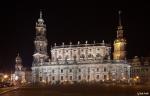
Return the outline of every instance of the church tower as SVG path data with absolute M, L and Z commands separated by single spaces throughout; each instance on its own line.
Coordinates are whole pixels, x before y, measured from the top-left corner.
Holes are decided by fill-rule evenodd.
M 35 50 L 34 54 L 33 55 L 33 66 L 37 66 L 45 64 L 43 63 L 48 60 L 47 49 L 47 45 L 46 30 L 46 24 L 45 26 L 44 21 L 42 15 L 42 11 L 40 11 L 40 16 L 36 24 L 36 28 L 35 26 L 36 32 L 36 37 L 34 42 Z
M 126 49 L 125 51 L 126 45 L 126 40 L 123 36 L 123 31 L 124 33 L 123 27 L 121 21 L 121 11 L 118 12 L 119 16 L 119 24 L 117 30 L 117 37 L 114 42 L 114 49 L 113 56 L 113 60 L 119 60 L 117 61 L 121 60 L 125 60 L 126 58 Z
M 19 54 L 19 52 L 16 58 L 16 62 L 15 69 L 17 71 L 22 71 L 23 65 L 22 64 L 22 60 Z

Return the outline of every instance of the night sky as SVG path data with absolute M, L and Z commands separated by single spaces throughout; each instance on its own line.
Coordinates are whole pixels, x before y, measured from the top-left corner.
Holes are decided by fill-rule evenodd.
M 96 42 L 100 42 L 104 39 L 106 43 L 109 43 L 113 45 L 113 41 L 116 37 L 116 30 L 118 23 L 118 10 L 122 10 L 122 20 L 124 28 L 124 34 L 128 44 L 127 47 L 127 58 L 131 58 L 136 55 L 140 56 L 150 56 L 150 34 L 149 36 L 150 30 L 149 14 L 150 12 L 149 3 L 145 2 L 124 2 L 120 0 L 120 2 L 98 2 L 93 0 L 84 2 L 79 1 L 75 0 L 75 1 L 69 0 L 71 1 L 55 0 L 48 0 L 49 2 L 43 0 L 39 1 L 33 1 L 25 2 L 21 0 L 15 1 L 15 11 L 11 8 L 1 9 L 1 26 L 0 45 L 1 43 L 0 50 L 0 72 L 6 72 L 11 70 L 9 69 L 14 69 L 15 59 L 18 52 L 19 52 L 23 60 L 23 65 L 26 67 L 31 67 L 32 63 L 32 57 L 34 50 L 34 46 L 33 42 L 35 37 L 35 24 L 39 16 L 39 12 L 41 8 L 43 11 L 44 19 L 47 26 L 47 37 L 49 46 L 48 47 L 48 52 L 50 56 L 50 46 L 57 42 L 60 46 L 64 41 L 67 45 L 71 40 L 76 45 L 78 40 L 84 43 L 87 39 L 91 44 L 95 40 Z M 100 1 L 102 0 L 97 0 Z

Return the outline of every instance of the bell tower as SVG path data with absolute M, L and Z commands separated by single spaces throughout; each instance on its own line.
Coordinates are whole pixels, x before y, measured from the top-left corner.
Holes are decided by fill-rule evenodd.
M 121 11 L 118 12 L 119 16 L 119 24 L 117 28 L 117 37 L 114 41 L 114 49 L 113 56 L 113 60 L 125 60 L 126 58 L 126 48 L 125 50 L 126 46 L 126 40 L 123 35 L 124 29 L 123 31 L 123 27 L 121 21 Z
M 33 66 L 43 65 L 45 61 L 49 60 L 48 59 L 47 50 L 47 45 L 46 30 L 46 24 L 45 26 L 44 21 L 42 15 L 42 11 L 40 11 L 40 16 L 36 24 L 36 28 L 35 26 L 36 32 L 36 37 L 34 42 L 35 50 L 33 56 Z
M 23 65 L 22 64 L 22 60 L 19 54 L 19 52 L 16 58 L 16 62 L 15 69 L 17 71 L 22 71 Z

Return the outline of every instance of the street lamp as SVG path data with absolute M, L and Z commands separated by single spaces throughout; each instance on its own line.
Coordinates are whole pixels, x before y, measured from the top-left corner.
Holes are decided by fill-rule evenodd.
M 7 73 L 5 76 L 4 74 L 4 79 L 7 79 L 8 77 Z
M 139 76 L 136 76 L 136 79 L 139 79 Z

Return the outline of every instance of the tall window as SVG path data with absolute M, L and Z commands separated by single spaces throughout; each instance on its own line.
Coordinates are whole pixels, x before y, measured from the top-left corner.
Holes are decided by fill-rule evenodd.
M 70 80 L 72 80 L 72 76 L 70 76 Z
M 99 79 L 99 75 L 97 75 L 96 78 Z
M 69 71 L 71 74 L 72 70 L 72 69 L 70 69 Z
M 55 70 L 52 70 L 52 73 L 55 73 Z
M 106 72 L 107 71 L 105 66 L 104 68 L 104 72 Z
M 63 69 L 61 69 L 61 73 L 63 73 Z
M 88 81 L 90 79 L 90 75 L 88 75 L 87 79 L 88 77 Z
M 63 76 L 61 76 L 61 80 L 63 80 Z
M 81 80 L 81 76 L 79 74 L 78 79 L 79 80 Z
M 105 76 L 104 74 L 104 80 L 108 79 L 107 78 L 106 74 Z
M 55 80 L 55 76 L 54 77 L 53 75 L 52 80 Z
M 97 72 L 99 72 L 99 68 L 97 68 Z
M 81 69 L 77 70 L 80 72 L 81 72 Z
M 42 81 L 42 77 L 40 77 L 40 81 Z

